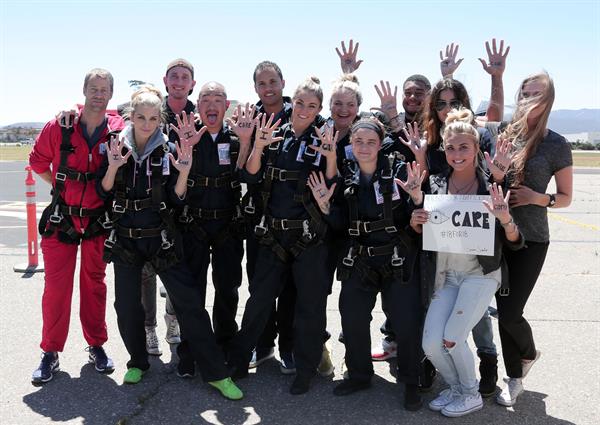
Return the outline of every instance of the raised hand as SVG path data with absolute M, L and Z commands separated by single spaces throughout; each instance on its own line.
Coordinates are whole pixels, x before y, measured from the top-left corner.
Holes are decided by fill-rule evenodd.
M 421 166 L 414 161 L 406 164 L 407 174 L 407 178 L 406 183 L 396 177 L 395 182 L 408 194 L 409 194 L 415 203 L 416 204 L 420 204 L 422 201 L 422 195 L 421 186 L 426 174 L 425 170 L 421 171 Z
M 203 134 L 207 131 L 206 127 L 204 125 L 200 130 L 196 130 L 195 123 L 195 116 L 193 113 L 187 114 L 183 111 L 181 118 L 177 115 L 176 117 L 177 125 L 169 124 L 171 129 L 176 132 L 180 140 L 184 141 L 185 139 L 185 143 L 193 146 L 198 143 Z
M 283 140 L 283 137 L 273 137 L 273 133 L 278 127 L 282 119 L 278 119 L 275 123 L 272 123 L 274 116 L 272 113 L 267 121 L 266 113 L 260 118 L 260 126 L 257 122 L 257 130 L 255 140 L 254 147 L 262 150 L 269 145 Z
M 240 138 L 240 142 L 245 142 L 249 143 L 255 126 L 257 125 L 259 118 L 254 116 L 256 108 L 255 105 L 251 105 L 247 102 L 244 108 L 238 103 L 236 110 L 237 119 L 234 121 L 230 119 L 226 120 L 236 135 Z
M 506 196 L 503 195 L 503 191 L 502 187 L 494 183 L 489 187 L 491 202 L 484 200 L 483 203 L 486 208 L 492 214 L 499 220 L 501 224 L 507 224 L 511 220 L 511 216 L 509 210 L 509 199 L 511 194 L 511 190 L 507 191 Z
M 506 58 L 510 50 L 510 46 L 507 46 L 506 51 L 504 51 L 504 40 L 500 40 L 499 50 L 497 50 L 496 40 L 495 37 L 492 41 L 492 49 L 490 49 L 490 44 L 486 41 L 485 45 L 488 57 L 488 63 L 482 58 L 478 58 L 486 72 L 493 76 L 502 76 L 505 69 L 506 62 Z
M 337 183 L 333 183 L 331 187 L 327 189 L 327 187 L 323 173 L 321 171 L 317 172 L 313 171 L 309 176 L 307 183 L 319 207 L 324 214 L 329 214 L 330 208 L 330 200 L 335 190 L 336 184 Z
M 382 79 L 380 83 L 381 88 L 376 85 L 374 86 L 377 93 L 380 99 L 381 104 L 380 108 L 374 107 L 370 109 L 378 110 L 382 112 L 390 119 L 392 119 L 398 115 L 397 108 L 397 86 L 394 87 L 393 94 L 391 88 L 389 81 L 384 82 Z
M 175 143 L 176 150 L 177 154 L 177 160 L 172 153 L 168 153 L 168 157 L 174 167 L 182 174 L 187 174 L 191 168 L 193 152 L 193 145 L 182 141 L 179 143 Z
M 342 53 L 336 46 L 336 51 L 340 59 L 341 67 L 344 74 L 354 73 L 359 67 L 363 61 L 361 60 L 357 60 L 357 54 L 359 45 L 358 41 L 354 48 L 352 38 L 349 42 L 349 50 L 346 50 L 346 47 L 344 41 L 341 42 Z
M 502 180 L 507 171 L 510 166 L 512 157 L 514 154 L 513 145 L 509 140 L 499 136 L 497 142 L 493 160 L 490 156 L 488 152 L 484 152 L 484 156 L 490 171 L 493 175 L 495 180 Z
M 112 135 L 109 144 L 107 141 L 107 156 L 109 167 L 118 168 L 127 163 L 128 158 L 133 154 L 131 149 L 124 155 L 122 155 L 123 148 L 125 148 L 124 139 L 119 140 L 118 138 L 119 137 Z
M 320 129 L 316 129 L 316 132 L 321 142 L 321 145 L 317 147 L 313 146 L 314 149 L 327 159 L 328 162 L 332 161 L 335 162 L 337 155 L 337 143 L 339 134 L 339 130 L 334 133 L 334 128 L 325 124 Z
M 426 138 L 421 139 L 418 124 L 416 121 L 411 124 L 407 124 L 403 130 L 406 140 L 399 136 L 399 140 L 412 151 L 416 158 L 420 160 L 424 160 L 426 155 L 427 147 L 427 142 Z
M 462 58 L 457 61 L 456 59 L 459 47 L 459 45 L 457 44 L 452 43 L 446 46 L 445 55 L 444 55 L 442 50 L 440 50 L 440 68 L 442 77 L 452 77 L 453 74 L 462 62 L 464 58 Z

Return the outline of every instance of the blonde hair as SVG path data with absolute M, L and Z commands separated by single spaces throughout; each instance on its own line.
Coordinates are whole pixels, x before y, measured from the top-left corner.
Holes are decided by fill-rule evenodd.
M 540 73 L 531 75 L 522 82 L 516 96 L 516 102 L 517 106 L 511 122 L 502 134 L 502 136 L 510 141 L 519 148 L 513 158 L 511 167 L 513 172 L 513 179 L 512 184 L 518 185 L 524 181 L 525 165 L 528 159 L 535 154 L 537 148 L 545 136 L 548 120 L 551 111 L 555 96 L 554 82 L 546 71 Z M 525 86 L 533 82 L 542 82 L 545 86 L 543 92 L 538 95 L 525 98 L 521 95 Z M 543 111 L 533 127 L 529 129 L 528 122 L 528 118 L 532 111 L 543 105 Z
M 449 112 L 446 118 L 442 136 L 444 143 L 450 139 L 453 135 L 466 135 L 472 139 L 475 147 L 476 156 L 475 165 L 478 166 L 482 161 L 479 140 L 480 136 L 476 128 L 472 123 L 474 117 L 472 112 L 466 108 L 462 108 L 458 109 L 454 109 Z
M 321 107 L 323 100 L 323 93 L 322 89 L 320 85 L 320 81 L 316 76 L 311 76 L 306 78 L 303 82 L 299 84 L 294 93 L 293 97 L 294 99 L 303 91 L 309 92 L 316 96 L 319 101 Z
M 331 94 L 330 101 L 330 107 L 332 100 L 333 96 L 337 93 L 346 90 L 350 91 L 356 98 L 357 105 L 360 106 L 362 102 L 362 96 L 359 85 L 358 78 L 353 74 L 344 74 L 334 81 Z
M 152 85 L 148 84 L 143 84 L 132 95 L 130 105 L 125 113 L 128 119 L 130 118 L 132 113 L 140 106 L 145 106 L 159 109 L 160 122 L 165 122 L 165 114 L 163 104 L 163 96 L 159 89 Z

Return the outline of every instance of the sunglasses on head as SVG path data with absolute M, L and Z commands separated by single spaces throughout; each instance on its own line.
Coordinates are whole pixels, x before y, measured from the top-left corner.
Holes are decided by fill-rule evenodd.
M 448 102 L 447 102 L 443 100 L 437 100 L 435 104 L 435 110 L 439 112 L 443 110 L 448 106 L 452 109 L 458 109 L 462 107 L 462 103 L 458 100 L 452 100 Z

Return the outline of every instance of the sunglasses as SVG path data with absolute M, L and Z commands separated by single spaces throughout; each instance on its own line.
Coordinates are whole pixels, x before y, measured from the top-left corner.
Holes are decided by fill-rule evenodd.
M 458 100 L 452 100 L 448 102 L 442 100 L 438 100 L 437 102 L 436 100 L 435 107 L 436 111 L 440 112 L 446 108 L 448 105 L 452 109 L 458 109 L 462 107 L 462 103 Z

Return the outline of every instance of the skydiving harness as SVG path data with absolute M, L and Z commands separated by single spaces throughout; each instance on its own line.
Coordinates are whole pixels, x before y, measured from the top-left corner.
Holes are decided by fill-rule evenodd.
M 166 194 L 162 184 L 163 178 L 163 157 L 170 151 L 167 142 L 156 148 L 146 160 L 150 161 L 151 179 L 151 186 L 148 190 L 150 197 L 141 199 L 127 199 L 127 193 L 134 189 L 127 186 L 125 179 L 125 169 L 127 165 L 120 167 L 117 172 L 114 185 L 115 193 L 111 214 L 113 227 L 108 238 L 104 243 L 105 248 L 103 258 L 108 264 L 112 259 L 113 254 L 118 255 L 125 263 L 134 264 L 138 262 L 138 258 L 135 253 L 123 247 L 119 242 L 119 238 L 137 239 L 161 237 L 161 245 L 151 262 L 157 271 L 163 270 L 176 263 L 178 259 L 173 243 L 175 229 L 171 210 L 165 202 Z M 127 228 L 118 224 L 124 214 L 143 210 L 150 209 L 158 213 L 161 219 L 161 225 L 156 228 Z
M 42 214 L 38 227 L 40 234 L 45 237 L 51 236 L 57 231 L 60 240 L 66 243 L 79 244 L 82 239 L 88 239 L 111 230 L 112 225 L 105 207 L 91 209 L 75 206 L 67 205 L 63 197 L 66 180 L 78 181 L 86 184 L 83 190 L 82 199 L 88 183 L 97 179 L 96 173 L 88 172 L 81 172 L 71 169 L 67 165 L 69 155 L 73 153 L 75 149 L 71 143 L 71 137 L 73 133 L 73 128 L 61 127 L 62 135 L 59 166 L 55 175 L 55 181 L 51 201 Z M 90 217 L 87 228 L 81 233 L 76 230 L 73 219 L 68 217 Z M 118 134 L 118 132 L 109 132 L 107 137 L 113 134 Z M 92 155 L 90 151 L 90 160 Z
M 380 172 L 379 179 L 379 189 L 383 199 L 383 219 L 372 221 L 363 221 L 359 220 L 358 195 L 358 190 L 360 178 L 360 172 L 356 163 L 350 163 L 346 164 L 345 187 L 344 195 L 349 207 L 350 224 L 348 231 L 351 240 L 351 244 L 345 257 L 342 258 L 342 263 L 338 268 L 338 280 L 345 280 L 349 278 L 353 269 L 359 273 L 363 282 L 368 286 L 378 288 L 384 283 L 395 278 L 405 283 L 409 280 L 411 268 L 406 267 L 407 256 L 414 244 L 402 229 L 398 229 L 393 220 L 393 162 L 395 157 L 393 155 L 382 161 L 384 165 Z M 388 244 L 379 246 L 367 246 L 359 243 L 358 238 L 363 235 L 384 230 L 392 238 Z M 390 263 L 376 268 L 372 267 L 366 260 L 367 257 L 375 257 L 377 256 L 391 256 Z
M 311 193 L 307 186 L 307 181 L 309 174 L 314 168 L 313 164 L 317 156 L 317 152 L 308 142 L 302 155 L 303 165 L 300 170 L 290 170 L 279 168 L 274 166 L 281 151 L 280 146 L 283 142 L 269 144 L 267 152 L 267 162 L 263 182 L 259 189 L 261 208 L 263 213 L 259 224 L 254 227 L 254 232 L 260 243 L 269 247 L 283 262 L 287 262 L 293 258 L 298 257 L 308 246 L 322 242 L 326 232 L 327 225 L 323 219 L 319 210 L 311 200 Z M 285 219 L 278 219 L 266 215 L 267 207 L 271 194 L 273 181 L 297 181 L 296 190 L 293 198 L 294 202 L 302 203 L 310 218 L 301 220 Z M 286 250 L 277 240 L 270 229 L 275 231 L 302 230 L 302 233 L 294 244 Z
M 193 190 L 193 188 L 232 188 L 235 206 L 236 207 L 228 209 L 209 209 L 193 207 L 186 204 L 178 219 L 185 227 L 193 232 L 199 240 L 208 240 L 213 244 L 217 244 L 232 236 L 242 236 L 244 232 L 244 219 L 241 208 L 241 186 L 238 175 L 237 164 L 239 153 L 239 140 L 233 134 L 229 134 L 229 154 L 230 170 L 222 173 L 217 177 L 209 177 L 193 172 L 195 167 L 196 162 L 192 163 L 192 171 L 187 181 L 188 190 Z M 210 238 L 207 233 L 202 227 L 200 223 L 204 220 L 220 220 L 223 219 L 231 220 L 231 224 L 223 229 L 216 237 Z

